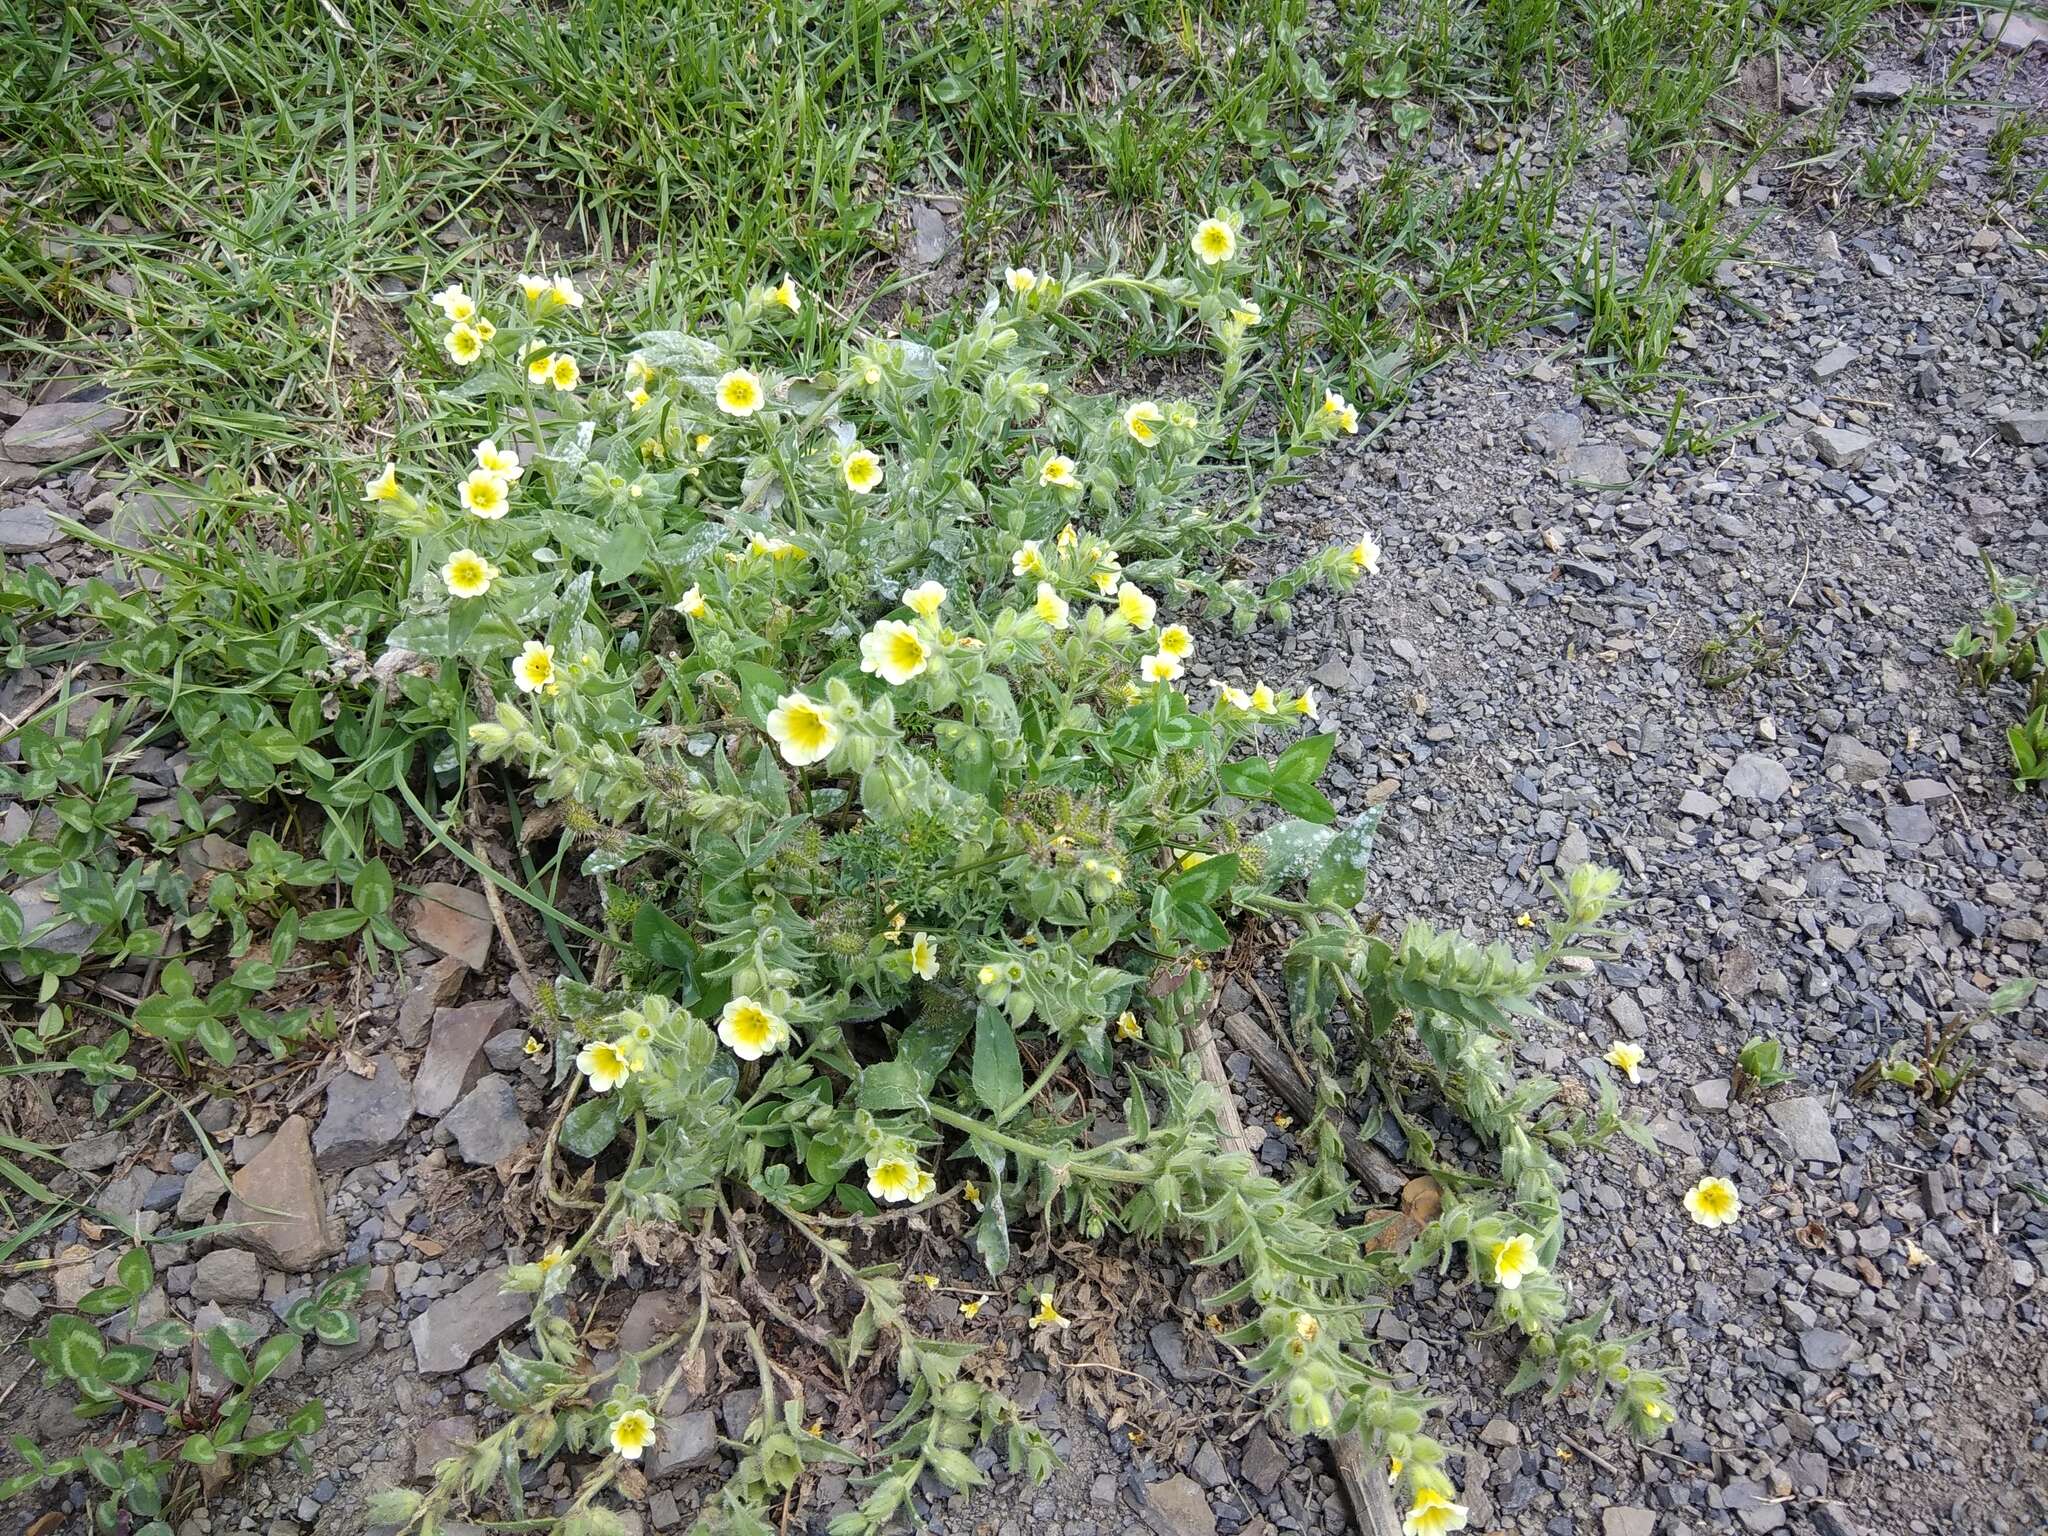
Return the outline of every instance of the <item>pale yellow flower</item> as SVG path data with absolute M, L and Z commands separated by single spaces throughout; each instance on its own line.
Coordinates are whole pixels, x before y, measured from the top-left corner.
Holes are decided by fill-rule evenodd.
M 936 978 L 939 967 L 938 942 L 927 933 L 919 932 L 913 935 L 909 954 L 912 972 L 920 978 L 928 981 Z
M 459 502 L 471 515 L 489 522 L 503 518 L 508 508 L 510 489 L 508 481 L 502 476 L 487 470 L 475 469 L 468 474 L 459 487 Z
M 1255 301 L 1247 299 L 1236 302 L 1230 317 L 1239 325 L 1248 329 L 1257 326 L 1263 318 L 1261 306 Z
M 1056 548 L 1063 552 L 1074 549 L 1078 542 L 1078 531 L 1072 523 L 1068 522 L 1062 526 L 1055 540 Z
M 1117 1039 L 1126 1041 L 1141 1038 L 1142 1028 L 1133 1011 L 1126 1010 L 1120 1014 L 1115 1022 L 1115 1035 Z
M 621 1414 L 611 1427 L 609 1438 L 611 1448 L 625 1460 L 636 1461 L 654 1444 L 658 1432 L 656 1422 L 650 1414 L 640 1409 L 633 1409 Z
M 1191 249 L 1199 261 L 1208 266 L 1214 266 L 1230 259 L 1237 250 L 1237 235 L 1232 226 L 1221 218 L 1212 217 L 1202 221 L 1197 227 L 1190 240 Z
M 496 333 L 496 326 L 488 319 L 480 316 L 470 323 L 481 341 L 487 343 L 493 339 Z
M 555 361 L 555 355 L 547 352 L 534 352 L 528 356 L 526 367 L 529 383 L 537 385 L 547 382 L 551 375 Z
M 987 1299 L 985 1294 L 959 1304 L 959 1310 L 964 1319 L 973 1320 L 982 1309 Z
M 1055 630 L 1066 630 L 1069 626 L 1069 605 L 1048 582 L 1039 582 L 1033 611 L 1039 619 Z
M 1497 1285 L 1504 1290 L 1517 1290 L 1524 1278 L 1542 1272 L 1535 1243 L 1528 1234 L 1522 1232 L 1493 1245 L 1490 1255 L 1495 1271 Z
M 477 444 L 474 451 L 475 462 L 478 468 L 510 482 L 519 479 L 524 471 L 516 450 L 498 448 L 494 440 L 486 439 Z
M 1037 275 L 1030 267 L 1008 267 L 1005 274 L 1005 282 L 1011 294 L 1021 296 L 1029 293 L 1037 281 Z
M 1301 693 L 1295 700 L 1292 707 L 1296 713 L 1312 720 L 1319 719 L 1319 706 L 1315 696 L 1313 686 L 1309 684 L 1304 684 Z
M 1683 1202 L 1685 1208 L 1697 1224 L 1709 1229 L 1733 1225 L 1740 1216 L 1740 1196 L 1736 1187 L 1728 1178 L 1709 1176 L 1703 1178 L 1684 1195 Z
M 913 626 L 896 620 L 881 620 L 863 636 L 860 645 L 862 672 L 880 676 L 890 686 L 900 686 L 927 671 L 930 659 L 929 647 Z
M 548 377 L 551 384 L 559 392 L 567 392 L 575 389 L 580 384 L 580 368 L 576 360 L 570 354 L 557 354 L 552 358 Z
M 1181 661 L 1173 655 L 1160 651 L 1142 658 L 1139 664 L 1140 676 L 1148 683 L 1170 682 L 1182 676 L 1184 670 Z
M 857 447 L 846 456 L 842 466 L 843 477 L 848 489 L 857 495 L 866 495 L 882 483 L 884 470 L 880 457 L 864 447 Z
M 1353 572 L 1360 574 L 1378 574 L 1382 551 L 1371 534 L 1366 533 L 1344 553 L 1346 560 Z
M 717 1029 L 718 1037 L 741 1061 L 754 1061 L 773 1054 L 787 1044 L 790 1037 L 789 1025 L 780 1015 L 747 995 L 737 995 L 723 1007 Z
M 1134 629 L 1143 630 L 1150 628 L 1155 621 L 1157 601 L 1133 583 L 1125 582 L 1116 588 L 1119 616 Z
M 523 273 L 515 280 L 524 297 L 529 303 L 537 304 L 550 293 L 551 285 L 549 280 L 544 276 Z
M 1193 655 L 1194 645 L 1191 633 L 1182 625 L 1174 624 L 1162 629 L 1158 641 L 1158 650 L 1183 661 Z
M 1164 418 L 1158 406 L 1152 401 L 1138 401 L 1127 407 L 1122 414 L 1123 426 L 1130 437 L 1144 446 L 1153 446 L 1158 440 L 1157 426 Z
M 785 273 L 779 283 L 772 286 L 766 292 L 767 302 L 785 308 L 792 316 L 801 312 L 802 302 L 798 286 L 790 275 Z
M 1076 482 L 1076 465 L 1073 459 L 1063 454 L 1056 453 L 1047 457 L 1040 466 L 1039 481 L 1040 485 L 1064 488 L 1073 486 Z
M 1026 540 L 1012 554 L 1012 573 L 1019 576 L 1043 572 L 1045 568 L 1039 542 L 1035 540 Z
M 766 717 L 766 731 L 775 742 L 784 761 L 794 766 L 802 766 L 817 762 L 829 756 L 840 740 L 841 728 L 831 706 L 813 700 L 799 691 L 779 697 L 776 708 Z
M 544 1051 L 545 1047 L 541 1040 L 530 1035 L 523 1043 L 522 1050 L 529 1057 L 536 1057 Z
M 1604 1054 L 1603 1060 L 1621 1071 L 1633 1085 L 1640 1082 L 1639 1070 L 1646 1054 L 1638 1044 L 1627 1041 L 1615 1041 Z
M 470 324 L 458 322 L 450 328 L 443 339 L 443 346 L 451 360 L 459 365 L 467 366 L 476 362 L 482 355 L 483 338 Z
M 635 386 L 630 392 L 627 398 L 631 409 L 636 413 L 643 409 L 650 401 L 652 397 L 647 389 L 643 386 Z
M 642 385 L 651 381 L 654 375 L 654 370 L 646 361 L 643 354 L 636 352 L 628 357 L 624 366 L 624 379 L 630 385 Z
M 397 467 L 395 463 L 387 461 L 381 473 L 364 481 L 364 501 L 384 501 L 398 499 L 402 493 L 397 478 Z
M 558 276 L 550 283 L 549 294 L 551 302 L 558 306 L 570 308 L 581 308 L 584 304 L 584 296 L 571 279 L 565 276 Z
M 916 614 L 927 619 L 935 617 L 949 595 L 947 589 L 937 581 L 928 580 L 903 591 L 902 601 Z
M 685 591 L 676 605 L 677 611 L 689 618 L 703 618 L 708 611 L 708 606 L 699 585 L 694 584 Z
M 742 418 L 751 416 L 759 411 L 765 402 L 765 394 L 759 376 L 751 370 L 735 369 L 721 376 L 716 385 L 717 408 L 724 414 Z
M 889 1203 L 907 1203 L 923 1197 L 920 1193 L 929 1178 L 913 1159 L 893 1155 L 884 1157 L 869 1166 L 866 1188 L 872 1198 Z
M 1252 696 L 1243 689 L 1229 683 L 1219 683 L 1219 705 L 1249 712 L 1252 707 Z
M 1466 1527 L 1468 1516 L 1466 1507 L 1455 1502 L 1435 1488 L 1425 1486 L 1417 1489 L 1414 1501 L 1404 1518 L 1402 1529 L 1405 1536 L 1447 1536 Z
M 632 1072 L 631 1061 L 616 1042 L 594 1042 L 582 1048 L 576 1059 L 577 1068 L 584 1074 L 593 1092 L 606 1093 L 626 1080 Z
M 488 559 L 467 548 L 462 548 L 451 553 L 441 569 L 444 584 L 451 597 L 466 599 L 483 595 L 500 572 Z
M 1053 1327 L 1064 1330 L 1070 1326 L 1070 1320 L 1063 1316 L 1057 1309 L 1054 1302 L 1054 1294 L 1050 1291 L 1040 1292 L 1037 1299 L 1039 1305 L 1029 1321 L 1035 1327 Z
M 555 681 L 554 647 L 539 641 L 528 641 L 512 665 L 514 680 L 520 692 L 531 694 L 550 687 Z
M 1252 689 L 1249 700 L 1249 706 L 1252 711 L 1263 714 L 1273 713 L 1276 708 L 1275 696 L 1267 684 L 1260 682 Z
M 430 296 L 430 301 L 452 323 L 469 322 L 476 314 L 476 305 L 472 297 L 457 284 L 451 283 L 441 291 Z

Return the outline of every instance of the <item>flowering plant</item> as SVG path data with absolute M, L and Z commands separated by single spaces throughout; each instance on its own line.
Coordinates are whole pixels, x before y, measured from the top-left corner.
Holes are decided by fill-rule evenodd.
M 582 1254 L 652 1253 L 679 1226 L 746 1258 L 748 1209 L 775 1211 L 858 1305 L 828 1351 L 845 1374 L 887 1337 L 909 1399 L 839 1536 L 878 1532 L 906 1510 L 925 1471 L 958 1489 L 984 1480 L 966 1450 L 999 1435 L 1015 1467 L 1043 1473 L 1051 1451 L 1011 1402 L 961 1372 L 975 1344 L 920 1327 L 894 1269 L 860 1263 L 840 1230 L 891 1210 L 959 1207 L 976 1262 L 994 1277 L 1011 1265 L 1011 1226 L 1028 1212 L 1099 1234 L 1182 1235 L 1241 1274 L 1217 1306 L 1243 1308 L 1240 1343 L 1298 1432 L 1373 1431 L 1396 1456 L 1420 1520 L 1439 1531 L 1463 1521 L 1418 1401 L 1391 1388 L 1367 1356 L 1360 1301 L 1412 1270 L 1462 1251 L 1508 1321 L 1559 1357 L 1558 1218 L 1545 1149 L 1615 1128 L 1612 1101 L 1582 1126 L 1513 1082 L 1499 1041 L 1557 963 L 1596 932 L 1616 892 L 1610 873 L 1574 883 L 1541 951 L 1522 960 L 1415 926 L 1392 944 L 1356 922 L 1376 813 L 1343 823 L 1316 785 L 1333 747 L 1312 688 L 1284 678 L 1196 676 L 1216 622 L 1244 622 L 1260 599 L 1214 570 L 1255 524 L 1259 490 L 1317 444 L 1358 429 L 1357 408 L 1320 387 L 1257 436 L 1273 353 L 1249 240 L 1225 213 L 1143 275 L 1007 272 L 979 315 L 927 344 L 844 326 L 786 276 L 730 303 L 707 328 L 643 332 L 616 361 L 572 285 L 532 278 L 495 324 L 458 288 L 434 296 L 477 443 L 463 465 L 385 464 L 365 491 L 415 543 L 411 608 L 388 645 L 446 668 L 468 667 L 491 707 L 466 733 L 479 760 L 517 764 L 585 846 L 619 959 L 604 984 L 557 983 L 541 998 L 566 1099 L 549 1154 L 625 1160 L 578 1245 L 512 1277 L 535 1296 L 539 1360 L 508 1360 L 500 1400 L 513 1422 L 398 1515 L 429 1524 L 517 1448 L 549 1437 L 637 1459 L 652 1434 L 636 1356 L 598 1370 L 555 1309 Z M 1406 1258 L 1338 1219 L 1350 1196 L 1331 1160 L 1286 1186 L 1219 1144 L 1216 1091 L 1191 1069 L 1186 1030 L 1208 1003 L 1208 967 L 1245 911 L 1298 925 L 1290 972 L 1307 1029 L 1337 1005 L 1368 1026 L 1374 1052 L 1433 1060 L 1502 1155 L 1504 1185 L 1468 1178 Z M 702 1527 L 752 1532 L 812 1460 L 870 1460 L 800 1427 L 800 1403 L 750 1327 L 763 1395 L 740 1468 Z M 1065 358 L 1108 324 L 1154 355 L 1210 351 L 1216 380 L 1201 397 L 1082 393 Z M 1369 535 L 1313 559 L 1281 584 L 1368 579 L 1381 557 Z M 1121 1131 L 1094 1137 L 1062 1073 L 1124 1085 Z M 1660 1384 L 1607 1368 L 1640 1429 L 1663 1411 Z M 702 1267 L 699 1320 L 671 1343 L 701 1362 L 716 1279 Z M 587 1485 L 563 1529 L 607 1529 Z M 1032 1324 L 1067 1326 L 1046 1289 Z

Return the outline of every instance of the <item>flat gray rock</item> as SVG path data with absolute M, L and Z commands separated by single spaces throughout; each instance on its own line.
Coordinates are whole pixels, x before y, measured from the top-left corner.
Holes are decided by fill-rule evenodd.
M 1746 753 L 1738 757 L 1725 776 L 1723 787 L 1733 796 L 1773 804 L 1790 790 L 1792 781 L 1788 770 L 1776 760 L 1760 753 Z
M 1859 466 L 1875 446 L 1875 437 L 1852 429 L 1817 427 L 1810 430 L 1810 439 L 1819 458 L 1830 467 L 1847 470 Z
M 1581 445 L 1571 452 L 1568 462 L 1568 478 L 1576 484 L 1619 487 L 1631 483 L 1633 476 L 1625 451 L 1616 445 L 1594 443 Z
M 418 1367 L 423 1374 L 441 1374 L 465 1369 L 477 1354 L 531 1314 L 531 1296 L 505 1293 L 500 1289 L 507 1270 L 498 1267 L 480 1275 L 459 1290 L 440 1299 L 414 1319 L 409 1328 Z
M 92 451 L 118 431 L 127 419 L 127 410 L 107 400 L 95 401 L 59 401 L 31 407 L 0 438 L 0 449 L 16 463 L 41 465 L 57 463 Z
M 1766 1114 L 1796 1160 L 1836 1165 L 1841 1161 L 1839 1149 L 1832 1133 L 1830 1116 L 1824 1104 L 1812 1095 L 1775 1101 L 1767 1107 Z
M 60 543 L 66 535 L 57 526 L 49 509 L 38 501 L 30 500 L 0 508 L 0 553 L 30 553 L 43 551 Z
M 2024 446 L 2037 446 L 2048 445 L 2048 410 L 2006 414 L 1993 423 L 1998 436 L 2007 443 Z
M 442 1125 L 453 1137 L 463 1161 L 476 1166 L 492 1166 L 515 1154 L 527 1144 L 531 1134 L 519 1108 L 515 1086 L 504 1076 L 491 1074 L 484 1077 L 443 1119 Z
M 413 1107 L 413 1090 L 396 1058 L 384 1053 L 371 1062 L 375 1075 L 367 1078 L 343 1070 L 327 1087 L 326 1110 L 313 1138 L 316 1165 L 324 1172 L 346 1171 L 386 1157 L 404 1143 Z

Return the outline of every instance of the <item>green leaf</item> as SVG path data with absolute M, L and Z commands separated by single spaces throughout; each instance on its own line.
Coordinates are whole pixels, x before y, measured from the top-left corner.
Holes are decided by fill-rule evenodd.
M 1235 853 L 1208 858 L 1174 875 L 1165 882 L 1176 905 L 1194 904 L 1215 905 L 1226 893 L 1240 871 L 1240 858 Z
M 314 1332 L 319 1341 L 332 1347 L 341 1347 L 354 1344 L 360 1336 L 358 1323 L 350 1313 L 337 1310 L 324 1310 L 317 1313 L 314 1323 Z
M 300 931 L 302 939 L 312 942 L 334 942 L 355 933 L 369 919 L 369 915 L 349 907 L 306 914 L 302 919 Z
M 211 1466 L 220 1459 L 220 1453 L 209 1436 L 201 1431 L 187 1437 L 180 1449 L 180 1459 L 198 1466 Z
M 1273 776 L 1275 784 L 1312 785 L 1322 776 L 1337 740 L 1334 732 L 1300 739 L 1287 748 L 1274 763 Z
M 232 1066 L 236 1057 L 236 1045 L 232 1034 L 219 1019 L 209 1013 L 202 1015 L 195 1032 L 198 1042 L 207 1055 L 222 1066 Z
M 577 1155 L 589 1159 L 597 1158 L 617 1137 L 621 1120 L 621 1102 L 617 1094 L 595 1095 L 575 1107 L 564 1120 L 559 1139 L 560 1144 Z
M 79 1318 L 62 1314 L 51 1317 L 46 1336 L 50 1349 L 50 1359 L 60 1374 L 73 1381 L 96 1380 L 105 1354 L 105 1347 L 96 1328 Z
M 925 1111 L 929 1108 L 925 1088 L 915 1067 L 900 1059 L 873 1064 L 863 1069 L 859 1081 L 858 1104 L 862 1108 L 879 1114 L 909 1110 Z
M 632 945 L 634 950 L 663 969 L 679 973 L 684 982 L 676 990 L 676 1000 L 685 1007 L 702 997 L 698 973 L 699 949 L 684 930 L 651 903 L 643 902 L 635 915 L 632 932 Z
M 210 1356 L 223 1377 L 236 1386 L 246 1387 L 250 1384 L 251 1374 L 248 1360 L 224 1327 L 213 1327 L 205 1336 L 205 1342 Z
M 1262 799 L 1270 796 L 1273 780 L 1272 765 L 1260 757 L 1225 763 L 1219 770 L 1219 780 L 1226 791 L 1243 798 Z
M 395 887 L 392 875 L 383 860 L 371 860 L 364 863 L 351 884 L 351 903 L 356 910 L 370 916 L 384 915 L 390 911 L 394 900 Z
M 251 1365 L 251 1385 L 259 1384 L 267 1379 L 282 1366 L 298 1343 L 297 1337 L 288 1331 L 274 1335 L 265 1341 L 258 1351 Z
M 958 1008 L 947 1006 L 942 1008 L 928 1008 L 906 1028 L 898 1041 L 896 1060 L 911 1068 L 918 1081 L 920 1092 L 929 1094 L 940 1073 L 949 1065 L 972 1025 L 971 1019 Z
M 146 1247 L 136 1246 L 124 1253 L 116 1265 L 115 1279 L 127 1292 L 131 1299 L 139 1298 L 153 1282 L 154 1272 L 150 1254 Z
M 977 1100 L 988 1110 L 1004 1109 L 1023 1093 L 1023 1079 L 1021 1061 L 1013 1030 L 1007 1013 L 984 1005 L 976 1014 L 972 1078 L 972 1085 Z
M 1336 814 L 1334 806 L 1313 784 L 1307 784 L 1276 781 L 1272 795 L 1273 802 L 1297 816 L 1318 824 L 1327 824 L 1334 821 Z

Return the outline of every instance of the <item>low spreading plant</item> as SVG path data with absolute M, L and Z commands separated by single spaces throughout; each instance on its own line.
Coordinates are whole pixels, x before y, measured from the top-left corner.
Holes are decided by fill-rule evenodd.
M 2021 616 L 2037 594 L 2029 583 L 2001 574 L 1986 556 L 1982 558 L 1991 597 L 1977 619 L 1958 628 L 1946 651 L 1963 677 L 1987 695 L 2000 681 L 2008 680 L 2025 689 L 2020 718 L 2006 730 L 2014 771 L 2014 789 L 2023 790 L 2048 782 L 2048 620 L 2026 620 Z
M 985 1480 L 969 1451 L 994 1438 L 1015 1470 L 1043 1476 L 1053 1456 L 1020 1408 L 966 1370 L 988 1325 L 933 1328 L 896 1267 L 863 1259 L 846 1233 L 888 1210 L 958 1208 L 972 1258 L 999 1287 L 1020 1222 L 1177 1241 L 1238 1277 L 1212 1304 L 1297 1433 L 1369 1432 L 1398 1462 L 1416 1531 L 1464 1524 L 1421 1401 L 1373 1364 L 1367 1305 L 1422 1268 L 1461 1266 L 1526 1345 L 1517 1382 L 1600 1398 L 1641 1434 L 1669 1421 L 1662 1379 L 1573 1307 L 1553 1268 L 1563 1238 L 1556 1156 L 1626 1128 L 1611 1080 L 1598 1100 L 1516 1074 L 1506 1044 L 1552 974 L 1597 943 L 1619 887 L 1612 870 L 1579 869 L 1531 954 L 1412 924 L 1389 936 L 1357 918 L 1377 813 L 1343 821 L 1317 785 L 1332 748 L 1312 687 L 1245 674 L 1190 686 L 1214 624 L 1242 625 L 1314 580 L 1350 586 L 1378 569 L 1371 537 L 1320 555 L 1264 595 L 1226 570 L 1269 484 L 1359 418 L 1337 391 L 1277 391 L 1266 305 L 1243 233 L 1225 213 L 1143 274 L 1010 271 L 981 312 L 924 343 L 862 331 L 786 278 L 730 302 L 706 325 L 610 339 L 572 283 L 532 277 L 502 306 L 453 286 L 434 295 L 422 334 L 456 370 L 364 495 L 410 543 L 409 577 L 379 672 L 486 705 L 466 735 L 478 762 L 516 766 L 585 848 L 619 960 L 605 983 L 557 982 L 539 998 L 564 1099 L 540 1178 L 553 1191 L 563 1156 L 611 1173 L 579 1239 L 511 1272 L 509 1287 L 535 1296 L 531 1352 L 505 1355 L 492 1392 L 507 1422 L 420 1492 L 386 1495 L 377 1515 L 427 1531 L 498 1489 L 526 1520 L 519 1468 L 558 1449 L 613 1453 L 548 1520 L 564 1533 L 617 1529 L 598 1498 L 658 1436 L 661 1405 L 724 1344 L 744 1341 L 762 1392 L 731 1479 L 698 1529 L 757 1533 L 811 1464 L 857 1467 L 864 1501 L 833 1523 L 838 1536 L 879 1532 L 908 1514 L 925 1473 L 956 1490 Z M 1372 1083 L 1445 1193 L 1442 1212 L 1404 1252 L 1376 1243 L 1385 1214 L 1361 1213 L 1323 1126 L 1317 1166 L 1284 1184 L 1218 1141 L 1216 1088 L 1198 1077 L 1187 1039 L 1239 914 L 1290 924 L 1295 1020 L 1339 1099 L 1328 1029 L 1348 1020 Z M 560 1310 L 582 1270 L 689 1251 L 700 1263 L 697 1319 L 646 1350 L 599 1360 Z M 848 1384 L 876 1357 L 893 1360 L 904 1406 L 864 1447 L 827 1438 L 762 1329 L 732 1314 L 763 1311 Z M 1096 353 L 1110 328 L 1139 356 L 1214 360 L 1200 395 L 1087 394 L 1063 359 Z M 827 1294 L 800 1320 L 755 1278 L 753 1223 L 772 1217 L 815 1255 Z M 1499 1173 L 1453 1166 L 1402 1102 L 1418 1086 L 1446 1097 L 1495 1152 Z M 1027 1290 L 1043 1343 L 1067 1327 L 1052 1284 Z M 1080 1079 L 1122 1092 L 1113 1127 L 1090 1110 Z
M 143 1322 L 144 1305 L 156 1281 L 148 1247 L 139 1245 L 124 1252 L 108 1281 L 81 1297 L 76 1312 L 54 1313 L 41 1336 L 26 1346 L 50 1385 L 76 1393 L 75 1414 L 87 1422 L 132 1409 L 157 1417 L 154 1433 L 130 1415 L 112 1441 L 85 1444 L 67 1457 L 48 1457 L 25 1435 L 11 1440 L 28 1469 L 0 1482 L 0 1503 L 83 1474 L 96 1486 L 89 1503 L 93 1531 L 134 1536 L 168 1536 L 183 1515 L 255 1463 L 288 1453 L 306 1465 L 305 1441 L 321 1429 L 326 1411 L 318 1398 L 259 1415 L 258 1394 L 308 1340 L 339 1346 L 358 1338 L 353 1312 L 369 1270 L 363 1265 L 336 1273 L 286 1311 L 286 1329 L 258 1342 L 239 1323 L 224 1323 L 199 1334 L 175 1317 Z

